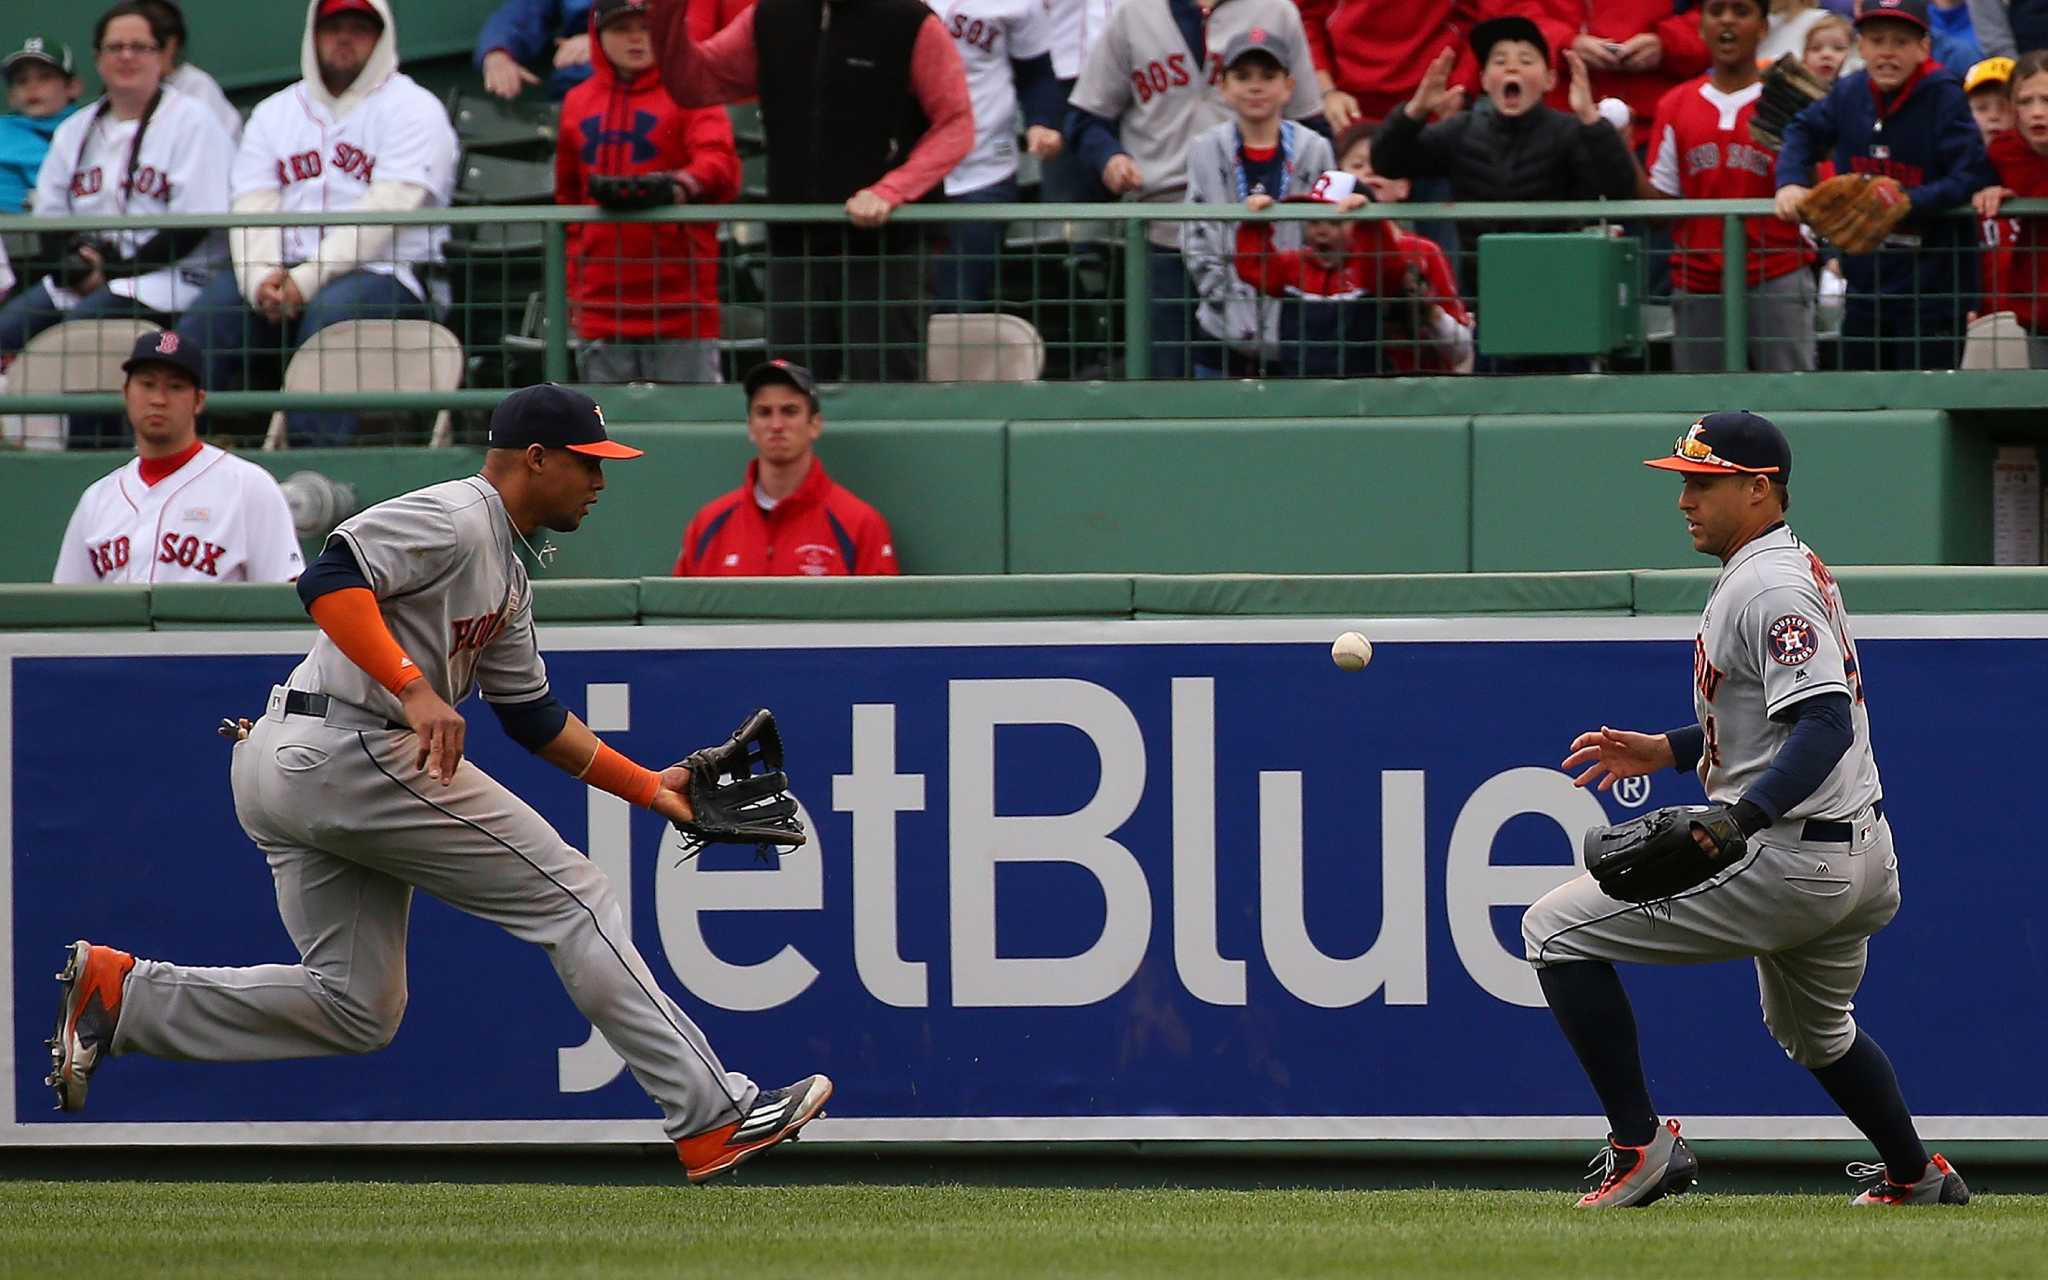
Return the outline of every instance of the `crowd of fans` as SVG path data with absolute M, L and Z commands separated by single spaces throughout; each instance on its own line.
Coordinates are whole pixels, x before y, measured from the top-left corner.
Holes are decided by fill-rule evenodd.
M 2048 194 L 2048 90 L 2032 42 L 2048 40 L 2048 0 L 1568 0 L 870 0 L 845 8 L 812 0 L 506 0 L 478 35 L 476 70 L 488 93 L 561 99 L 554 196 L 567 205 L 719 204 L 739 198 L 742 166 L 725 104 L 758 101 L 770 202 L 840 205 L 836 222 L 770 225 L 766 244 L 767 347 L 830 380 L 916 380 L 928 310 L 996 308 L 1002 223 L 913 224 L 891 216 L 905 202 L 1011 203 L 1028 157 L 1048 198 L 1213 204 L 1213 220 L 1149 224 L 1150 371 L 1161 378 L 1584 369 L 1583 360 L 1484 357 L 1476 241 L 1510 219 L 1400 225 L 1343 216 L 1367 203 L 1772 197 L 1779 216 L 1746 218 L 1751 367 L 1816 369 L 1823 315 L 1840 308 L 1839 363 L 1850 368 L 1954 368 L 1970 321 L 2001 310 L 2035 332 L 2038 239 L 2030 221 L 2000 215 L 2005 198 Z M 387 0 L 308 0 L 300 81 L 257 104 L 245 126 L 212 79 L 187 60 L 186 18 L 172 0 L 124 0 L 99 17 L 91 51 L 105 96 L 83 105 L 72 50 L 39 36 L 6 56 L 9 115 L 0 116 L 0 208 L 53 215 L 424 209 L 451 201 L 460 149 L 443 106 L 398 69 L 395 22 Z M 0 315 L 0 362 L 62 319 L 132 316 L 176 331 L 206 356 L 214 390 L 252 385 L 251 350 L 290 348 L 342 319 L 434 317 L 446 305 L 433 276 L 445 229 L 367 225 L 58 236 L 49 273 L 17 281 Z M 572 227 L 569 288 L 580 377 L 591 382 L 720 380 L 720 243 L 713 225 L 627 221 Z M 1719 369 L 1722 357 L 1721 218 L 1642 223 L 1671 312 L 1674 368 Z M 1799 199 L 1832 171 L 1889 176 L 1903 187 L 1914 213 L 1877 253 L 1843 256 L 1800 227 Z M 1829 92 L 1791 121 L 1776 148 L 1750 134 L 1765 65 L 1782 56 L 1800 62 Z M 290 423 L 295 440 L 348 439 L 352 416 L 300 413 Z M 1255 215 L 1287 200 L 1329 205 L 1329 219 L 1272 221 Z M 1982 222 L 1943 215 L 1974 203 Z

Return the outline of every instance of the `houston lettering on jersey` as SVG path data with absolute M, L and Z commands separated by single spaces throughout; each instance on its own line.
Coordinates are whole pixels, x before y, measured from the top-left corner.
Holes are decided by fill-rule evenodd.
M 1708 659 L 1703 636 L 1696 634 L 1694 662 L 1694 674 L 1696 687 L 1704 700 L 1711 703 L 1725 678 L 1725 673 L 1716 668 Z
M 468 650 L 483 650 L 503 631 L 510 610 L 501 610 L 492 613 L 451 620 L 450 656 Z

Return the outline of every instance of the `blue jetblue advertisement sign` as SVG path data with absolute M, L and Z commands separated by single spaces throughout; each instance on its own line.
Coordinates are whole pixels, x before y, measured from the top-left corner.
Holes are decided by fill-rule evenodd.
M 1691 622 L 1680 618 L 1378 621 L 1372 666 L 1346 675 L 1327 656 L 1338 623 L 1304 620 L 600 629 L 543 632 L 555 691 L 623 752 L 655 766 L 722 737 L 757 704 L 776 711 L 813 843 L 774 862 L 734 849 L 683 862 L 666 825 L 529 757 L 472 701 L 470 758 L 531 803 L 614 879 L 641 953 L 733 1069 L 774 1085 L 821 1070 L 839 1087 L 818 1138 L 1597 1137 L 1596 1107 L 1520 955 L 1521 908 L 1574 873 L 1585 828 L 1701 796 L 1695 779 L 1669 772 L 1602 797 L 1572 788 L 1556 767 L 1575 733 L 1604 724 L 1660 731 L 1690 718 Z M 544 954 L 422 896 L 412 911 L 408 1014 L 392 1045 L 368 1057 L 230 1064 L 110 1059 L 80 1115 L 58 1115 L 42 1082 L 64 944 L 81 937 L 184 965 L 294 964 L 264 858 L 237 827 L 218 720 L 256 714 L 305 649 L 301 632 L 0 637 L 7 820 L 0 866 L 0 1009 L 11 1032 L 0 1141 L 660 1140 L 657 1111 L 564 995 Z M 2024 915 L 2048 894 L 2048 863 L 2017 799 L 2038 786 L 2033 755 L 2001 745 L 2038 736 L 2048 632 L 2037 618 L 1859 618 L 1875 745 L 1904 878 L 1904 910 L 1876 941 L 1856 1016 L 1885 1044 L 1930 1135 L 2048 1137 L 2036 1080 L 2043 962 Z M 1659 1104 L 1702 1136 L 1848 1136 L 1812 1077 L 1788 1061 L 1763 1028 L 1749 965 L 1626 971 Z

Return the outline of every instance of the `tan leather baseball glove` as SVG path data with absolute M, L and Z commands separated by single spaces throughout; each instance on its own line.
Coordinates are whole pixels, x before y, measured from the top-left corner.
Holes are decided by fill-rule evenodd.
M 1901 185 L 1893 178 L 1850 173 L 1831 178 L 1817 186 L 1800 202 L 1800 216 L 1814 231 L 1847 254 L 1864 254 L 1876 251 L 1911 210 L 1911 204 Z

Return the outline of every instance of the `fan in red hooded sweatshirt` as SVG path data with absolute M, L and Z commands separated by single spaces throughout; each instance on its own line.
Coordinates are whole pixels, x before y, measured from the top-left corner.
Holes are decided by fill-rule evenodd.
M 586 343 L 579 357 L 581 377 L 587 382 L 718 382 L 718 248 L 714 223 L 610 222 L 574 224 L 568 230 L 569 289 L 575 334 Z M 721 107 L 683 108 L 674 103 L 661 83 L 645 0 L 602 0 L 591 10 L 592 76 L 569 92 L 563 104 L 556 160 L 556 202 L 575 205 L 591 204 L 590 177 L 671 174 L 678 203 L 725 203 L 737 197 L 741 172 L 729 120 Z

